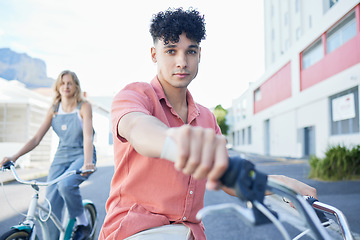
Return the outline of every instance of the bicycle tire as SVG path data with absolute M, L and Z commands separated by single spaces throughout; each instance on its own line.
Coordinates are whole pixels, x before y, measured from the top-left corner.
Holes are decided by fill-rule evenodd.
M 91 240 L 95 239 L 96 227 L 97 216 L 97 212 L 95 206 L 92 204 L 87 204 L 84 206 L 85 212 L 92 230 L 91 234 L 89 238 Z
M 25 240 L 30 239 L 30 233 L 27 232 L 27 231 L 16 229 L 12 229 L 7 232 L 1 235 L 0 240 Z M 38 239 L 37 235 L 35 239 Z
M 84 208 L 86 217 L 90 225 L 91 229 L 91 233 L 88 239 L 90 240 L 94 240 L 95 239 L 96 227 L 97 217 L 97 213 L 96 208 L 93 203 L 84 203 Z M 76 226 L 75 224 L 74 229 Z

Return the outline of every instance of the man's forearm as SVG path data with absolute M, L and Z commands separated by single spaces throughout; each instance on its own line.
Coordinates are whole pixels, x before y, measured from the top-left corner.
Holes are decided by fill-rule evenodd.
M 118 134 L 126 139 L 135 149 L 139 153 L 145 156 L 152 157 L 160 157 L 162 149 L 166 136 L 166 131 L 168 127 L 158 119 L 152 116 L 147 115 L 143 113 L 135 112 L 124 115 L 121 119 L 118 126 Z

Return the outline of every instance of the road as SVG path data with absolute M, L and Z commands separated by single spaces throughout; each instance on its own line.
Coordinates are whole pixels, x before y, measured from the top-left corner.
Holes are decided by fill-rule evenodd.
M 293 160 L 283 161 L 256 157 L 250 160 L 255 162 L 258 169 L 268 174 L 284 174 L 296 178 L 318 188 L 318 197 L 322 201 L 335 206 L 342 210 L 348 219 L 352 230 L 360 230 L 360 207 L 359 203 L 360 195 L 360 182 L 336 182 L 330 183 L 306 179 L 309 168 L 307 162 Z M 208 240 L 257 239 L 282 239 L 279 231 L 272 225 L 264 225 L 253 228 L 246 225 L 241 220 L 233 211 L 229 211 L 206 216 L 203 220 L 205 227 Z M 81 185 L 81 191 L 84 198 L 91 199 L 96 205 L 98 212 L 98 223 L 97 235 L 105 216 L 105 203 L 107 199 L 110 187 L 110 183 L 113 173 L 113 167 L 111 163 L 107 163 L 98 165 L 98 171 L 87 181 Z M 5 184 L 3 189 L 10 200 L 12 206 L 19 211 L 24 211 L 28 202 L 32 195 L 32 189 L 28 186 L 22 186 L 12 181 L 11 183 Z M 16 224 L 22 220 L 22 217 L 9 207 L 1 189 L 0 194 L 0 233 L 8 230 L 8 226 Z M 215 204 L 233 202 L 238 203 L 237 199 L 228 195 L 221 191 L 207 191 L 205 197 L 205 206 Z M 291 233 L 295 232 L 290 230 Z

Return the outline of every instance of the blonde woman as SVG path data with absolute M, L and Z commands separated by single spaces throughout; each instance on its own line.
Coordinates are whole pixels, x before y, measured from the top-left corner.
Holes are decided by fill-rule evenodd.
M 93 136 L 94 132 L 92 122 L 92 111 L 91 104 L 83 99 L 79 81 L 75 73 L 67 70 L 60 73 L 54 85 L 55 96 L 52 105 L 47 114 L 44 121 L 33 138 L 28 141 L 17 153 L 10 157 L 5 157 L 0 164 L 0 166 L 9 161 L 15 162 L 18 158 L 34 149 L 40 142 L 51 126 L 59 138 L 59 144 L 53 161 L 48 174 L 48 181 L 54 179 L 62 174 L 66 171 L 76 169 L 91 170 L 95 170 L 96 156 L 96 152 L 93 143 Z M 88 178 L 88 174 L 73 175 L 61 181 L 57 184 L 48 187 L 46 193 L 47 197 L 50 201 L 54 214 L 61 219 L 62 211 L 65 203 L 71 218 L 76 218 L 76 229 L 71 239 L 86 239 L 90 233 L 90 228 L 84 213 L 84 209 L 82 203 L 82 198 L 80 194 L 79 185 Z M 52 222 L 49 220 L 48 225 L 51 235 L 51 239 L 59 239 L 59 232 Z

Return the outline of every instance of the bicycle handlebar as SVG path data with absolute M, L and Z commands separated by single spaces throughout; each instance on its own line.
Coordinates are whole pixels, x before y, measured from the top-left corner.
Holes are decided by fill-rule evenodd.
M 229 167 L 220 180 L 225 186 L 235 189 L 238 198 L 251 203 L 248 208 L 244 207 L 240 207 L 231 206 L 236 209 L 247 222 L 253 225 L 259 225 L 270 222 L 276 224 L 279 215 L 264 205 L 263 202 L 266 190 L 283 197 L 289 198 L 297 210 L 303 217 L 306 223 L 313 233 L 316 239 L 331 239 L 328 233 L 322 225 L 330 220 L 323 213 L 328 213 L 336 216 L 344 239 L 353 239 L 347 220 L 341 211 L 334 207 L 320 202 L 315 198 L 308 196 L 303 196 L 279 182 L 268 178 L 266 174 L 256 170 L 253 163 L 238 156 L 229 157 Z M 199 217 L 203 216 L 205 212 L 200 212 Z M 280 231 L 282 230 L 278 227 Z
M 353 237 L 350 228 L 348 227 L 349 225 L 345 216 L 340 210 L 334 207 L 324 203 L 316 201 L 315 201 L 310 205 L 312 205 L 316 212 L 327 213 L 333 214 L 337 219 L 337 220 L 340 224 L 339 225 L 344 239 L 353 239 Z
M 253 225 L 258 225 L 271 222 L 277 225 L 278 229 L 282 231 L 281 226 L 279 228 L 277 213 L 264 206 L 263 202 L 266 190 L 283 197 L 287 197 L 292 202 L 299 213 L 303 216 L 304 220 L 313 233 L 316 239 L 331 239 L 329 235 L 322 226 L 320 220 L 323 221 L 327 218 L 320 212 L 314 210 L 316 203 L 316 199 L 306 199 L 301 195 L 297 193 L 293 190 L 274 180 L 268 178 L 266 174 L 256 170 L 253 163 L 238 156 L 229 157 L 229 167 L 220 179 L 220 182 L 227 187 L 234 189 L 239 199 L 250 203 L 248 208 L 231 205 L 231 207 L 237 209 L 241 216 L 249 223 Z M 177 147 L 174 141 L 168 136 L 164 143 L 163 150 L 160 157 L 174 162 L 176 158 Z M 345 233 L 350 231 L 346 221 L 338 221 L 342 228 L 346 228 Z M 202 218 L 207 209 L 200 210 L 197 217 Z M 214 210 L 224 209 L 224 206 L 213 207 Z M 350 232 L 350 238 L 346 238 L 344 233 L 345 239 L 353 239 Z M 287 238 L 285 233 L 282 232 L 285 238 Z
M 48 182 L 44 182 L 33 180 L 29 181 L 21 179 L 18 175 L 16 171 L 16 169 L 13 162 L 12 161 L 8 161 L 10 162 L 5 163 L 2 168 L 5 169 L 11 170 L 12 173 L 15 179 L 19 182 L 26 185 L 39 186 L 49 186 L 54 184 L 60 181 L 69 176 L 76 174 L 88 173 L 92 173 L 96 170 L 84 170 L 78 169 L 80 170 L 74 170 L 68 171 L 64 173 L 55 179 L 52 179 L 54 180 Z

